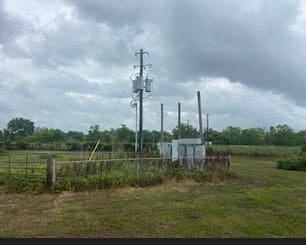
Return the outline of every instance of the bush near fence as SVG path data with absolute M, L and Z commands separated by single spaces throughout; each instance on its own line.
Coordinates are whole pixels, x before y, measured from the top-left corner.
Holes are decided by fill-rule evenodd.
M 280 159 L 277 162 L 277 167 L 280 169 L 289 170 L 306 171 L 306 155 L 304 154 L 300 155 L 297 155 L 286 158 Z

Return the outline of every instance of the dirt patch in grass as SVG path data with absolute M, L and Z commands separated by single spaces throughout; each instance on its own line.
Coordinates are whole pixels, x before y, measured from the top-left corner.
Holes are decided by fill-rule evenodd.
M 191 189 L 197 186 L 200 186 L 200 184 L 191 179 L 181 180 L 171 179 L 164 183 L 164 184 L 157 187 L 161 193 L 164 193 L 169 192 L 169 188 L 170 189 L 174 190 L 180 193 L 186 193 L 190 191 L 190 189 Z
M 167 179 L 161 184 L 143 187 L 134 187 L 130 186 L 120 187 L 111 187 L 113 188 L 103 190 L 103 192 L 116 193 L 116 194 L 125 195 L 140 193 L 144 191 L 151 193 L 155 193 L 157 192 L 162 194 L 172 192 L 174 191 L 180 193 L 187 193 L 191 191 L 196 188 L 205 186 L 207 187 L 227 183 L 236 183 L 241 184 L 243 181 L 239 177 L 231 178 L 224 177 L 222 178 L 216 174 L 217 175 L 211 175 L 211 177 L 205 181 L 201 182 L 197 181 L 192 178 L 187 178 L 182 180 L 178 180 L 174 178 L 172 179 Z M 78 192 L 73 192 L 65 191 L 54 200 L 54 205 L 58 205 L 60 203 L 64 201 L 69 201 L 73 200 L 73 195 Z M 91 191 L 87 191 L 85 192 L 91 193 Z
M 175 191 L 181 193 L 186 193 L 190 191 L 192 189 L 197 186 L 201 185 L 195 181 L 191 179 L 182 180 L 170 179 L 165 181 L 161 184 L 151 186 L 141 187 L 134 187 L 126 186 L 128 187 L 113 188 L 106 190 L 102 190 L 106 192 L 111 192 L 122 195 L 127 195 L 145 191 L 151 193 L 168 193 L 172 191 Z
M 57 196 L 53 202 L 54 207 L 58 207 L 60 203 L 67 201 L 73 200 L 73 196 L 76 194 L 74 192 L 66 191 L 63 192 Z
M 265 181 L 261 179 L 251 178 L 240 178 L 239 180 L 242 184 L 255 186 L 257 187 L 264 186 L 266 185 Z

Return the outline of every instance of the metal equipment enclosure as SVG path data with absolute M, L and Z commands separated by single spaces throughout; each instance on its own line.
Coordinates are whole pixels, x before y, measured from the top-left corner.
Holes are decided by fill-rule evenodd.
M 181 165 L 182 165 L 191 170 L 192 170 L 198 167 L 203 168 L 206 154 L 205 147 L 202 143 L 201 145 L 201 139 L 199 138 L 183 138 L 177 140 L 178 146 L 178 159 Z
M 201 138 L 182 138 L 177 140 L 172 140 L 172 143 L 168 142 L 158 143 L 158 149 L 161 157 L 170 158 L 171 156 L 172 161 L 179 161 L 180 165 L 184 166 L 189 169 L 192 170 L 199 167 L 203 169 L 206 154 L 205 145 L 201 144 Z

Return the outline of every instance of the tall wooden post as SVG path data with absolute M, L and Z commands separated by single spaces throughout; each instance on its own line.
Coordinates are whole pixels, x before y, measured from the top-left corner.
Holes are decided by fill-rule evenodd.
M 47 156 L 47 166 L 46 171 L 47 169 L 46 178 L 46 185 L 47 187 L 51 187 L 53 183 L 52 182 L 52 155 L 49 153 Z
M 202 117 L 201 104 L 200 91 L 197 91 L 198 101 L 198 106 L 199 122 L 199 127 L 201 143 L 202 144 L 204 143 L 203 136 L 202 121 Z
M 178 139 L 182 138 L 181 137 L 181 106 L 179 101 L 178 106 Z
M 163 120 L 163 104 L 161 104 L 161 148 L 162 150 L 164 139 L 164 135 Z

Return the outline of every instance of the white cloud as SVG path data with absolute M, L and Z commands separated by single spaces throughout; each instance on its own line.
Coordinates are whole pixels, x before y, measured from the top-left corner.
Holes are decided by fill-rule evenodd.
M 189 123 L 198 128 L 199 123 L 198 114 L 197 91 L 200 91 L 201 98 L 202 116 L 203 124 L 206 124 L 206 114 L 209 113 L 210 126 L 216 130 L 221 130 L 228 126 L 234 126 L 244 128 L 259 127 L 267 129 L 271 126 L 281 124 L 287 124 L 297 130 L 305 129 L 304 122 L 306 118 L 306 108 L 297 105 L 283 96 L 273 92 L 251 88 L 239 82 L 232 82 L 225 78 L 217 78 L 205 77 L 198 81 L 191 81 L 181 87 L 189 91 L 190 97 L 185 99 L 177 95 L 175 99 L 168 100 L 164 105 L 164 110 L 166 114 L 166 118 L 165 127 L 169 130 L 173 129 L 177 124 L 177 103 L 181 102 L 181 121 L 186 124 L 189 119 Z M 160 118 L 159 110 L 157 103 L 154 104 L 155 117 L 151 111 L 149 118 Z M 151 126 L 159 130 L 160 126 L 154 127 L 152 122 Z M 161 124 L 155 119 L 157 125 Z M 149 108 L 153 109 L 153 105 Z

